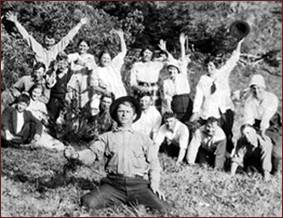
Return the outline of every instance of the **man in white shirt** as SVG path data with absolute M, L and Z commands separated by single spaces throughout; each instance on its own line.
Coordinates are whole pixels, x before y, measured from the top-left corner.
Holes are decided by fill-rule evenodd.
M 141 105 L 142 112 L 141 116 L 139 120 L 133 124 L 133 128 L 135 131 L 143 133 L 148 136 L 152 139 L 154 139 L 160 127 L 162 119 L 160 112 L 156 109 L 156 107 L 152 105 L 152 97 L 150 93 L 148 92 L 142 92 L 140 96 L 140 107 Z
M 218 121 L 215 117 L 211 117 L 207 119 L 205 124 L 195 131 L 191 141 L 188 148 L 187 157 L 187 162 L 190 164 L 195 164 L 197 161 L 201 164 L 207 163 L 213 166 L 217 169 L 221 170 L 224 168 L 226 148 L 226 137 L 224 131 L 218 125 Z
M 177 158 L 177 160 L 176 165 L 179 166 L 183 160 L 186 150 L 188 146 L 189 135 L 189 131 L 186 125 L 181 122 L 177 119 L 175 114 L 172 112 L 165 112 L 163 116 L 163 119 L 165 123 L 161 126 L 154 140 L 155 145 L 159 147 L 164 144 L 166 150 L 168 151 L 168 154 L 173 153 L 177 151 L 179 146 L 178 160 Z
M 9 12 L 6 16 L 8 20 L 14 23 L 17 28 L 19 32 L 26 41 L 28 45 L 32 50 L 35 54 L 35 58 L 36 62 L 43 62 L 47 70 L 52 61 L 56 59 L 56 56 L 66 48 L 70 42 L 79 31 L 83 25 L 84 25 L 88 22 L 88 18 L 81 18 L 80 22 L 72 29 L 71 28 L 70 32 L 57 43 L 56 42 L 54 37 L 50 34 L 46 34 L 44 37 L 44 43 L 43 47 L 39 42 L 38 43 L 32 35 L 28 33 L 26 29 L 20 24 L 15 13 Z
M 274 167 L 273 171 L 276 172 L 280 161 L 282 158 L 282 153 L 281 144 L 278 143 L 279 140 L 281 127 L 280 127 L 275 123 L 270 122 L 275 115 L 277 111 L 278 105 L 278 100 L 277 96 L 270 92 L 266 91 L 266 85 L 264 79 L 262 75 L 257 74 L 252 77 L 249 85 L 251 94 L 246 100 L 244 106 L 244 124 L 249 124 L 254 126 L 258 130 L 261 135 L 266 135 L 270 137 L 274 145 L 273 148 L 272 157 L 273 167 Z
M 229 84 L 229 78 L 230 74 L 237 64 L 240 57 L 240 50 L 243 39 L 238 44 L 236 50 L 234 50 L 231 56 L 221 68 L 216 68 L 215 63 L 211 61 L 209 61 L 207 66 L 208 70 L 207 74 L 201 76 L 196 88 L 196 93 L 194 101 L 193 110 L 193 114 L 190 120 L 193 121 L 200 119 L 201 124 L 205 123 L 205 120 L 209 117 L 214 117 L 220 120 L 220 125 L 223 129 L 226 135 L 227 139 L 227 151 L 231 152 L 233 148 L 232 136 L 232 130 L 234 119 L 234 106 L 231 99 L 231 92 Z

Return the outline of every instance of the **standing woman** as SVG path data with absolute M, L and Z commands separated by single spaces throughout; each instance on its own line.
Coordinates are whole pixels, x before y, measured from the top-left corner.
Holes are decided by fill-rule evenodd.
M 121 44 L 121 52 L 116 56 L 112 59 L 111 58 L 110 53 L 107 51 L 102 51 L 99 58 L 100 64 L 101 65 L 96 68 L 96 71 L 98 75 L 99 80 L 106 86 L 106 91 L 114 93 L 116 99 L 117 98 L 124 96 L 128 95 L 127 94 L 126 90 L 122 81 L 121 72 L 121 68 L 124 63 L 124 59 L 126 55 L 127 51 L 126 45 L 124 37 L 124 34 L 122 30 L 114 30 L 115 33 L 119 36 Z
M 190 87 L 188 79 L 187 67 L 189 62 L 190 62 L 190 58 L 186 56 L 185 51 L 185 44 L 186 36 L 182 32 L 179 38 L 181 50 L 181 57 L 179 61 L 172 61 L 167 64 L 167 69 L 169 73 L 169 78 L 163 81 L 163 107 L 164 111 L 168 110 L 172 110 L 176 115 L 177 119 L 183 122 L 185 122 L 189 120 L 192 114 L 192 110 L 193 104 L 192 100 L 190 96 Z
M 87 104 L 92 96 L 92 93 L 90 89 L 91 84 L 90 79 L 91 81 L 90 77 L 94 78 L 95 77 L 91 74 L 95 74 L 95 70 L 96 66 L 95 59 L 93 55 L 88 53 L 89 47 L 89 42 L 85 39 L 83 39 L 79 41 L 78 52 L 69 54 L 68 56 L 68 60 L 70 64 L 71 68 L 71 69 L 74 73 L 70 80 L 68 84 L 68 88 L 69 88 L 73 91 L 75 91 L 79 101 L 79 107 L 82 108 Z M 74 98 L 76 96 L 67 96 L 70 98 Z M 74 92 L 70 92 L 71 95 Z

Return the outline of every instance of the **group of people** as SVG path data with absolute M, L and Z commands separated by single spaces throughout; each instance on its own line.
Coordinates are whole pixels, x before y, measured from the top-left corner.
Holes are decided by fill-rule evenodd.
M 89 165 L 104 158 L 107 177 L 102 179 L 100 187 L 82 197 L 82 204 L 91 210 L 119 203 L 142 204 L 164 212 L 166 208 L 164 195 L 159 187 L 161 167 L 158 158 L 159 151 L 163 150 L 168 154 L 177 156 L 176 167 L 186 162 L 190 165 L 198 164 L 206 164 L 223 171 L 228 159 L 230 163 L 231 176 L 235 174 L 239 165 L 245 169 L 251 165 L 256 166 L 262 173 L 265 180 L 269 180 L 271 172 L 277 170 L 281 157 L 281 145 L 276 144 L 281 128 L 274 121 L 277 115 L 278 99 L 273 93 L 267 91 L 264 77 L 259 74 L 253 75 L 247 88 L 243 91 L 232 92 L 229 83 L 229 77 L 240 58 L 240 52 L 243 38 L 239 43 L 227 61 L 220 61 L 215 58 L 209 58 L 206 62 L 207 72 L 201 76 L 197 85 L 194 99 L 192 100 L 189 80 L 188 65 L 191 60 L 185 51 L 186 36 L 181 32 L 179 39 L 182 56 L 177 60 L 167 51 L 165 42 L 161 40 L 159 45 L 161 52 L 156 56 L 150 47 L 145 47 L 141 52 L 141 61 L 134 63 L 130 73 L 130 92 L 126 91 L 121 71 L 127 51 L 123 30 L 114 30 L 120 39 L 121 52 L 112 58 L 110 51 L 101 51 L 98 65 L 94 56 L 88 52 L 90 45 L 86 39 L 79 40 L 78 53 L 66 54 L 64 50 L 79 31 L 88 21 L 85 17 L 63 38 L 57 43 L 52 35 L 44 36 L 44 47 L 31 36 L 19 22 L 16 15 L 10 12 L 5 17 L 14 23 L 18 30 L 35 54 L 35 63 L 32 74 L 22 77 L 11 87 L 2 93 L 2 128 L 1 133 L 2 145 L 13 146 L 40 146 L 61 151 L 68 160 L 77 160 Z M 78 101 L 79 108 L 86 112 L 85 125 L 95 126 L 99 136 L 88 140 L 88 149 L 78 151 L 71 146 L 67 146 L 52 134 L 50 127 L 70 119 L 64 115 L 64 107 L 74 99 Z M 234 145 L 232 132 L 235 110 L 233 100 L 242 98 L 245 100 L 244 107 L 243 122 L 240 130 L 241 136 Z

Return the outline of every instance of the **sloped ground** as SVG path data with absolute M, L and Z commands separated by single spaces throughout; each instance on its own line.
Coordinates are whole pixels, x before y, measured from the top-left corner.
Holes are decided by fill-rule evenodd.
M 2 148 L 2 160 L 1 193 L 2 197 L 1 202 L 1 216 L 76 216 L 151 216 L 155 215 L 148 211 L 142 206 L 131 208 L 126 206 L 122 206 L 94 211 L 90 214 L 82 210 L 79 206 L 79 199 L 82 195 L 95 187 L 104 175 L 102 165 L 98 163 L 91 167 L 79 166 L 75 171 L 67 170 L 66 177 L 62 176 L 63 169 L 66 162 L 62 154 L 53 153 L 43 149 L 30 151 L 11 148 Z M 172 205 L 170 216 L 282 216 L 281 174 L 273 177 L 271 181 L 267 183 L 262 180 L 260 174 L 255 174 L 250 177 L 246 175 L 237 174 L 234 178 L 230 178 L 229 174 L 215 171 L 209 168 L 201 168 L 197 166 L 189 166 L 185 165 L 178 169 L 174 165 L 174 160 L 168 157 L 164 154 L 160 154 L 160 158 L 163 169 L 161 186 L 166 194 L 169 204 Z M 50 177 L 57 177 L 56 182 L 48 182 Z

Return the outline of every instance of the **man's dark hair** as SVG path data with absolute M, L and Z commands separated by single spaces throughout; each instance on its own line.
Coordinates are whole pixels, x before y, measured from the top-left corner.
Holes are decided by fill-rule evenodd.
M 31 98 L 33 90 L 38 88 L 43 89 L 41 84 L 37 83 L 35 83 L 28 91 L 28 92 Z
M 152 97 L 152 96 L 151 92 L 147 91 L 141 91 L 143 92 L 139 92 L 137 97 L 138 99 L 139 100 L 144 97 L 147 96 Z
M 168 119 L 169 118 L 176 117 L 176 114 L 175 113 L 170 111 L 166 111 L 163 115 L 163 119 L 164 121 Z
M 105 93 L 101 96 L 100 101 L 101 101 L 106 97 L 107 98 L 111 98 L 113 103 L 114 99 L 115 101 L 115 96 L 113 92 L 109 92 L 111 93 Z
M 57 54 L 59 55 L 56 56 L 56 60 L 59 61 L 64 60 L 68 60 L 68 56 L 65 52 L 61 52 Z
M 37 70 L 41 68 L 44 68 L 44 72 L 46 69 L 45 63 L 44 65 L 42 62 L 38 62 L 33 66 L 33 70 Z
M 53 33 L 45 33 L 44 36 L 44 38 L 55 39 L 55 37 Z
M 90 48 L 90 40 L 83 38 L 78 41 L 78 46 L 83 42 L 85 42 Z
M 210 117 L 207 119 L 205 124 L 208 125 L 206 124 L 211 124 L 215 122 L 217 122 L 218 125 L 218 119 L 214 117 Z
M 244 124 L 240 127 L 240 131 L 242 135 L 244 129 L 247 127 L 249 127 L 255 129 L 256 131 L 258 131 L 254 128 L 255 127 L 250 124 Z

